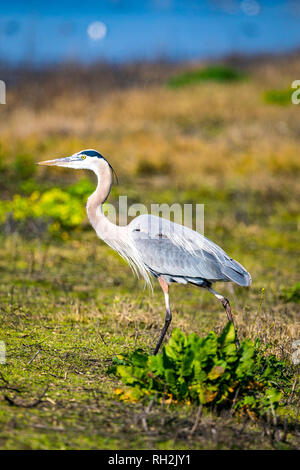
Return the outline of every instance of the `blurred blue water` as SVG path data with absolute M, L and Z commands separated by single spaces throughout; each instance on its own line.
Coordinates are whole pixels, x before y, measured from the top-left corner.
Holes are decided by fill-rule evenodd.
M 16 0 L 1 6 L 0 27 L 0 59 L 16 63 L 20 62 L 43 63 L 71 60 L 90 62 L 96 60 L 120 61 L 165 58 L 176 59 L 213 58 L 233 53 L 283 52 L 300 46 L 300 0 L 148 0 L 143 1 L 131 0 L 86 0 L 82 2 L 61 0 L 45 4 L 37 0 L 21 1 Z M 93 40 L 87 33 L 87 29 L 90 24 L 97 21 L 104 23 L 108 31 L 103 39 Z

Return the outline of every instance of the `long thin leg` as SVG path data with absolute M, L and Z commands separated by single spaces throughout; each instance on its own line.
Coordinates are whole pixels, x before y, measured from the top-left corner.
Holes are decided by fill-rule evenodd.
M 165 323 L 160 335 L 160 337 L 154 351 L 155 356 L 158 352 L 163 341 L 167 331 L 172 319 L 169 297 L 168 289 L 169 287 L 167 283 L 163 278 L 159 277 L 158 276 L 158 280 L 162 289 L 164 293 L 165 298 L 166 312 Z
M 230 304 L 227 298 L 213 290 L 211 287 L 206 287 L 207 290 L 211 293 L 219 300 L 220 300 L 225 310 L 227 315 L 228 321 L 232 322 L 234 326 L 233 316 L 232 318 L 232 316 Z M 236 334 L 236 344 L 238 348 L 240 348 L 240 344 L 237 335 L 237 331 Z

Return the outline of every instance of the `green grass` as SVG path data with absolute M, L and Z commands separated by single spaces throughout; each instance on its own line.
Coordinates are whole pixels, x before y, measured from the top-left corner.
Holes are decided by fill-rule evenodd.
M 293 424 L 298 415 L 299 405 L 296 392 L 284 409 L 284 416 L 276 416 L 276 427 L 271 419 L 264 424 L 266 432 L 262 434 L 262 422 L 247 419 L 245 425 L 242 418 L 210 412 L 204 413 L 196 430 L 191 434 L 197 413 L 196 406 L 153 405 L 149 412 L 144 404 L 120 403 L 113 391 L 121 385 L 120 379 L 107 374 L 107 370 L 117 356 L 128 353 L 137 347 L 149 352 L 153 348 L 163 322 L 164 311 L 162 294 L 156 285 L 153 294 L 144 290 L 142 281 L 138 281 L 118 256 L 100 242 L 92 230 L 71 233 L 68 242 L 58 242 L 53 239 L 42 241 L 35 239 L 27 240 L 17 234 L 2 238 L 0 250 L 0 271 L 1 275 L 0 298 L 0 339 L 6 343 L 7 363 L 1 366 L 0 448 L 44 449 L 49 448 L 128 448 L 269 448 L 283 446 L 294 448 L 298 446 Z M 279 296 L 278 286 L 287 287 L 295 284 L 297 267 L 296 253 L 298 241 L 292 225 L 277 225 L 281 235 L 278 239 L 273 232 L 273 219 L 267 220 L 268 200 L 257 207 L 250 195 L 244 202 L 241 196 L 232 199 L 229 189 L 214 195 L 202 189 L 201 197 L 207 204 L 207 234 L 247 267 L 253 275 L 254 283 L 250 289 L 236 288 L 234 294 L 225 284 L 217 287 L 230 298 L 241 339 L 260 337 L 263 344 L 269 343 L 279 358 L 289 359 L 292 341 L 297 338 L 297 311 L 293 302 L 287 302 Z M 171 286 L 171 298 L 173 309 L 173 327 L 178 327 L 185 332 L 204 336 L 212 330 L 219 334 L 226 323 L 226 316 L 221 305 L 207 293 L 194 287 Z M 159 201 L 176 198 L 180 201 L 199 200 L 200 194 L 190 188 L 175 194 L 154 190 Z M 244 223 L 240 210 L 245 210 L 251 220 L 255 217 L 256 234 L 253 238 L 251 226 Z M 145 202 L 153 200 L 151 187 L 143 193 Z M 279 215 L 283 205 L 287 211 L 287 201 L 278 202 L 276 206 Z M 266 289 L 262 304 L 259 309 L 262 286 Z M 289 422 L 283 443 L 284 430 L 284 418 Z M 218 219 L 219 212 L 224 215 L 222 225 Z M 217 435 L 210 433 L 211 429 L 217 429 Z M 236 438 L 236 429 L 243 429 Z M 230 213 L 227 206 L 230 199 L 231 204 Z M 235 230 L 229 228 L 233 223 Z
M 253 286 L 245 288 L 220 283 L 214 287 L 230 299 L 240 341 L 260 339 L 262 346 L 270 345 L 269 353 L 291 364 L 294 341 L 300 338 L 299 307 L 299 132 L 296 106 L 270 106 L 261 98 L 262 90 L 281 90 L 294 80 L 300 63 L 296 56 L 286 61 L 251 62 L 247 66 L 251 80 L 241 80 L 240 72 L 222 66 L 196 69 L 171 76 L 181 68 L 151 64 L 144 69 L 137 65 L 129 77 L 127 68 L 112 68 L 109 76 L 92 69 L 94 80 L 87 80 L 73 67 L 78 80 L 71 82 L 57 70 L 45 75 L 45 87 L 38 93 L 33 78 L 11 84 L 9 102 L 2 110 L 0 132 L 0 340 L 6 343 L 6 364 L 0 364 L 0 449 L 246 449 L 299 448 L 299 380 L 286 390 L 280 407 L 257 419 L 252 414 L 232 416 L 231 410 L 203 409 L 200 417 L 198 404 L 151 403 L 122 403 L 113 391 L 123 386 L 121 380 L 107 372 L 118 356 L 140 348 L 148 354 L 152 352 L 164 320 L 164 299 L 159 287 L 155 285 L 153 295 L 133 276 L 128 266 L 96 237 L 87 220 L 84 207 L 88 194 L 93 190 L 95 179 L 87 173 L 58 168 L 38 167 L 35 162 L 69 155 L 83 148 L 96 148 L 107 157 L 118 173 L 121 185 L 113 187 L 108 201 L 117 206 L 118 195 L 128 195 L 128 204 L 143 203 L 149 208 L 151 203 L 205 203 L 205 234 L 246 267 L 252 275 Z M 219 336 L 227 321 L 222 305 L 208 293 L 196 287 L 172 285 L 170 291 L 173 318 L 166 342 L 174 329 L 203 338 L 212 331 Z M 299 366 L 294 370 L 295 380 L 299 375 Z

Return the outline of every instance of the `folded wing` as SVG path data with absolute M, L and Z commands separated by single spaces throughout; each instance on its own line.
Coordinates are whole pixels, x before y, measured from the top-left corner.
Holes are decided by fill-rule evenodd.
M 217 281 L 231 281 L 242 286 L 247 286 L 251 284 L 251 276 L 241 264 L 231 258 L 217 245 L 202 235 L 188 228 L 159 217 L 151 215 L 141 215 L 133 220 L 128 227 L 131 237 L 145 264 L 154 275 L 162 275 L 170 280 L 183 283 L 192 282 L 203 286 L 206 281 L 212 282 Z

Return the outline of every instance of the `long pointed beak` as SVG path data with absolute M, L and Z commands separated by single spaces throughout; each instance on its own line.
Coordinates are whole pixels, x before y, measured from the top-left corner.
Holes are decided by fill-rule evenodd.
M 50 166 L 66 166 L 72 162 L 78 161 L 78 158 L 76 157 L 71 156 L 69 157 L 68 157 L 57 159 L 38 162 L 39 165 Z

